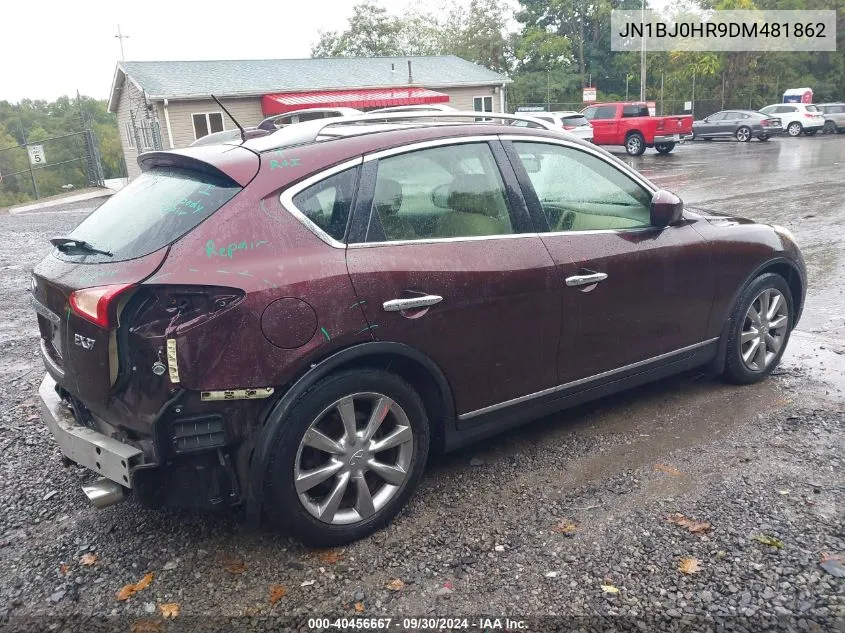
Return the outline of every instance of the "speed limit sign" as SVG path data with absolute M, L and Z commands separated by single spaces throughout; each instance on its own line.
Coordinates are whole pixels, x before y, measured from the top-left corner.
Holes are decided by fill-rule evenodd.
M 29 145 L 28 148 L 29 157 L 31 165 L 36 166 L 46 164 L 46 160 L 44 152 L 42 145 Z

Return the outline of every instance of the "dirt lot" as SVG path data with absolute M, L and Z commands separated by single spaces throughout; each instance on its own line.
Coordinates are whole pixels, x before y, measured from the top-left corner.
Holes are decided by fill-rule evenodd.
M 716 620 L 735 630 L 845 631 L 845 579 L 819 565 L 824 556 L 845 555 L 845 288 L 842 281 L 845 270 L 845 139 L 836 136 L 748 143 L 695 143 L 667 157 L 651 155 L 628 160 L 656 182 L 681 194 L 688 203 L 783 224 L 795 232 L 807 258 L 812 280 L 806 311 L 777 375 L 759 386 L 731 387 L 694 372 L 564 413 L 431 462 L 418 495 L 388 530 L 340 550 L 314 552 L 271 532 L 244 533 L 238 514 L 210 516 L 150 511 L 130 502 L 97 511 L 88 505 L 79 486 L 95 477 L 85 470 L 61 467 L 59 450 L 38 418 L 35 393 L 42 374 L 35 317 L 26 303 L 30 269 L 50 250 L 45 238 L 68 231 L 92 209 L 84 204 L 13 216 L 0 214 L 0 283 L 8 315 L 0 324 L 0 570 L 0 630 L 160 630 L 209 628 L 224 630 L 319 630 L 312 617 L 392 617 L 391 631 L 411 628 L 402 618 L 425 616 L 466 617 L 469 631 L 498 628 L 481 617 L 523 619 L 524 630 L 695 630 L 704 630 Z M 115 597 L 123 586 L 140 580 L 153 571 L 152 583 L 124 602 Z M 711 526 L 667 522 L 676 513 Z M 164 622 L 161 610 L 179 604 L 179 617 Z

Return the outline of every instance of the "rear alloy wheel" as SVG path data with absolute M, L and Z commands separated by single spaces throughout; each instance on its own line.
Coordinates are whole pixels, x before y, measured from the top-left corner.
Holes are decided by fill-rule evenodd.
M 823 129 L 823 133 L 827 134 L 831 134 L 837 132 L 837 128 L 834 121 L 829 120 L 825 122 Z
M 745 126 L 741 126 L 736 130 L 735 135 L 736 139 L 741 142 L 749 142 L 752 136 L 750 128 Z
M 739 300 L 732 316 L 732 327 L 727 349 L 725 377 L 732 382 L 743 384 L 755 383 L 766 377 L 775 368 L 784 352 L 792 329 L 793 301 L 788 285 L 780 275 L 765 273 L 750 283 Z
M 424 407 L 417 393 L 402 378 L 385 372 L 366 369 L 330 376 L 317 383 L 295 404 L 277 437 L 265 481 L 264 508 L 270 519 L 308 545 L 325 547 L 342 544 L 365 537 L 388 523 L 405 505 L 419 482 L 427 458 L 429 439 L 428 423 Z
M 787 132 L 789 136 L 796 137 L 800 136 L 803 130 L 802 125 L 796 121 L 792 121 L 787 127 Z
M 633 132 L 626 138 L 625 147 L 628 154 L 634 156 L 639 156 L 643 154 L 646 148 L 643 136 L 638 132 Z
M 656 151 L 661 154 L 669 154 L 674 148 L 676 144 L 673 142 L 668 143 L 658 143 L 654 145 Z

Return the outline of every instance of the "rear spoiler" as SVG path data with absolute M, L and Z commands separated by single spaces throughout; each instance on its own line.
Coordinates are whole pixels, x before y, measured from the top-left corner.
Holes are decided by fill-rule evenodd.
M 139 167 L 144 171 L 159 167 L 169 167 L 185 169 L 207 174 L 233 182 L 242 187 L 246 186 L 258 172 L 260 167 L 260 156 L 255 152 L 239 145 L 210 145 L 166 151 L 151 151 L 140 154 L 137 159 Z M 246 151 L 255 157 L 255 162 L 246 160 L 240 151 Z

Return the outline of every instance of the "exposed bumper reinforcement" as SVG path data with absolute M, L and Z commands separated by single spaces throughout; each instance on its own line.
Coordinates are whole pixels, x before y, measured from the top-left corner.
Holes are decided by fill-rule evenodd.
M 48 374 L 44 378 L 39 388 L 39 394 L 42 419 L 55 438 L 65 456 L 75 462 L 126 488 L 131 488 L 130 469 L 133 460 L 142 454 L 141 450 L 111 438 L 93 429 L 78 424 L 72 413 L 62 402 L 55 389 L 56 381 Z

